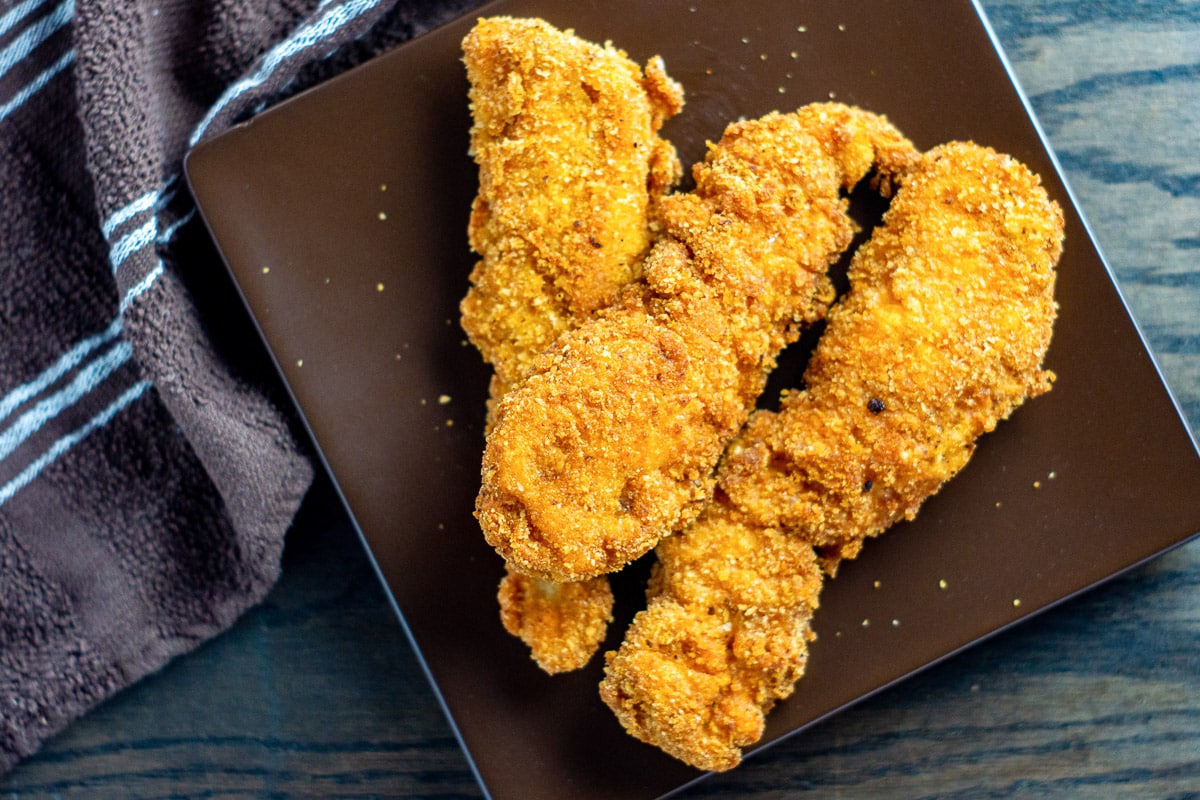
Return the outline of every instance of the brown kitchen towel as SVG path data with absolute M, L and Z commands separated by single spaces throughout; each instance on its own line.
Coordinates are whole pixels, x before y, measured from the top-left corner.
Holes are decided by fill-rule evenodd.
M 277 577 L 284 534 L 313 476 L 310 461 L 196 213 L 180 171 L 187 148 L 259 110 L 466 11 L 467 0 L 0 0 L 0 773 L 93 705 L 224 629 L 265 594 Z

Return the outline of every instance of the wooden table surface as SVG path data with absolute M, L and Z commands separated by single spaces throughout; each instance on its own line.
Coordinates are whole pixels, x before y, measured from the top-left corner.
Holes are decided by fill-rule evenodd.
M 318 486 L 289 538 L 282 580 L 270 598 L 227 633 L 96 709 L 0 781 L 0 800 L 55 798 L 479 797 L 483 796 L 354 536 L 326 487 Z M 681 796 L 888 798 L 1107 797 L 1200 798 L 1200 547 L 1197 540 L 893 688 L 687 792 Z M 1194 432 L 1200 422 L 1200 165 L 1200 2 L 985 0 L 984 6 L 1065 169 L 1067 176 Z

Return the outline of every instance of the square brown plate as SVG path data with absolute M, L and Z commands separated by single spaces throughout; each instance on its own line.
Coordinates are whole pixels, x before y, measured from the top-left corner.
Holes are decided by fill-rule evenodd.
M 473 262 L 464 231 L 477 173 L 466 152 L 469 118 L 459 44 L 474 15 L 389 53 L 196 148 L 186 167 L 199 205 L 488 791 L 500 797 L 650 798 L 680 787 L 700 774 L 625 735 L 596 695 L 601 660 L 580 674 L 550 678 L 533 666 L 523 646 L 500 629 L 494 595 L 503 564 L 484 543 L 471 514 L 478 481 L 487 372 L 457 326 L 457 307 Z M 595 2 L 515 0 L 489 5 L 479 13 L 541 16 L 594 41 L 612 40 L 641 63 L 657 52 L 687 91 L 687 107 L 665 132 L 690 164 L 729 121 L 832 97 L 885 113 L 921 147 L 966 137 L 1015 155 L 1040 173 L 1067 214 L 1067 243 L 1057 287 L 1062 311 L 1047 364 L 1060 376 L 1053 392 L 1030 403 L 983 441 L 970 466 L 925 507 L 919 518 L 874 542 L 825 589 L 809 669 L 795 696 L 772 712 L 765 742 L 776 740 L 1017 621 L 1186 540 L 1200 527 L 1200 462 L 1189 434 L 980 17 L 971 2 L 875 2 L 849 13 L 843 3 L 772 0 L 738 6 L 682 0 Z M 638 586 L 626 585 L 619 611 L 625 620 L 636 610 Z

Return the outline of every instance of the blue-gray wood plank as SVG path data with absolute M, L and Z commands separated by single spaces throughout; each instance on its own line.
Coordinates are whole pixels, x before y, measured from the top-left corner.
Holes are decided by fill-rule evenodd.
M 684 797 L 991 798 L 1200 798 L 1200 541 L 1172 553 L 894 688 L 686 793 Z M 233 630 L 118 696 L 69 728 L 0 782 L 0 799 L 168 797 L 479 797 L 472 775 L 354 538 L 330 508 L 316 508 L 308 526 L 290 542 L 282 581 L 265 604 L 244 617 Z M 1067 173 L 1069 180 L 1194 432 L 1200 429 L 1200 138 L 1200 2 L 984 0 L 984 6 Z

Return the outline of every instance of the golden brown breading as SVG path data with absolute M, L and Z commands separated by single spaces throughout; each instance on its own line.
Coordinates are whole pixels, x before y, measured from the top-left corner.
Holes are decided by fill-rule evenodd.
M 1049 390 L 1052 375 L 1041 368 L 1055 316 L 1054 268 L 1061 251 L 1062 215 L 1030 170 L 1008 157 L 969 143 L 954 143 L 931 150 L 902 181 L 883 224 L 856 254 L 850 267 L 851 291 L 834 309 L 805 375 L 806 390 L 787 395 L 779 412 L 757 411 L 722 463 L 718 497 L 686 532 L 661 542 L 648 607 L 635 618 L 619 650 L 609 654 L 600 694 L 630 733 L 701 769 L 725 770 L 739 763 L 742 748 L 761 739 L 766 711 L 791 693 L 805 666 L 821 575 L 816 547 L 837 549 L 845 557 L 856 555 L 863 540 L 902 518 L 913 518 L 922 502 L 965 464 L 978 438 L 1025 400 Z
M 647 608 L 637 614 L 619 650 L 606 654 L 606 669 L 599 693 L 629 733 L 700 769 L 727 770 L 740 762 L 740 748 L 757 742 L 762 736 L 765 714 L 778 698 L 786 697 L 805 670 L 812 620 L 823 578 L 813 547 L 806 541 L 775 528 L 739 524 L 727 506 L 713 502 L 687 531 L 661 541 Z
M 463 41 L 472 112 L 471 152 L 479 166 L 479 188 L 468 227 L 470 245 L 482 257 L 470 276 L 472 285 L 461 305 L 463 328 L 495 370 L 493 401 L 527 373 L 533 361 L 560 333 L 614 300 L 619 288 L 635 278 L 653 237 L 652 220 L 656 200 L 678 180 L 681 171 L 673 146 L 657 135 L 663 122 L 682 108 L 682 89 L 666 75 L 660 58 L 651 59 L 644 72 L 620 50 L 584 41 L 541 20 L 496 17 L 481 19 Z
M 468 228 L 471 245 L 482 257 L 471 275 L 472 286 L 461 304 L 463 330 L 494 367 L 488 408 L 528 371 L 535 358 L 565 330 L 612 302 L 619 288 L 637 277 L 652 238 L 657 201 L 680 177 L 681 169 L 672 144 L 657 136 L 663 121 L 682 108 L 682 89 L 666 75 L 660 58 L 651 59 L 644 72 L 619 50 L 586 42 L 541 20 L 495 17 L 479 20 L 463 43 L 473 115 L 471 150 L 480 167 L 480 184 Z M 510 572 L 500 589 L 501 617 L 507 629 L 527 642 L 540 666 L 552 672 L 581 667 L 596 650 L 611 612 L 612 594 L 603 580 L 559 591 Z
M 642 280 L 625 288 L 614 305 L 559 339 L 524 383 L 501 398 L 485 452 L 477 514 L 487 540 L 520 572 L 551 580 L 578 581 L 618 569 L 694 518 L 713 490 L 712 472 L 727 442 L 743 425 L 781 348 L 795 339 L 801 327 L 822 316 L 833 293 L 825 270 L 850 242 L 854 228 L 844 196 L 874 165 L 887 175 L 902 169 L 915 154 L 911 144 L 880 116 L 839 104 L 819 104 L 730 126 L 694 172 L 696 190 L 662 199 L 663 236 L 647 257 Z
M 545 672 L 553 674 L 580 669 L 592 658 L 606 634 L 608 625 L 612 620 L 613 592 L 606 576 L 574 583 L 553 583 L 523 575 L 509 568 L 498 592 L 502 622 L 506 630 L 523 641 L 530 649 L 532 657 Z
M 1038 366 L 1051 338 L 1054 317 L 1053 269 L 1062 250 L 1062 211 L 1047 198 L 1038 177 L 1014 159 L 971 144 L 954 142 L 931 150 L 907 180 L 886 215 L 887 223 L 855 254 L 856 289 L 832 316 L 838 321 L 822 339 L 805 373 L 806 391 L 790 394 L 781 401 L 780 421 L 758 414 L 740 444 L 730 449 L 720 484 L 740 511 L 763 524 L 808 531 L 814 545 L 853 557 L 864 538 L 916 513 L 921 502 L 968 461 L 978 435 L 989 431 L 1025 399 L 1048 391 L 1053 375 Z

